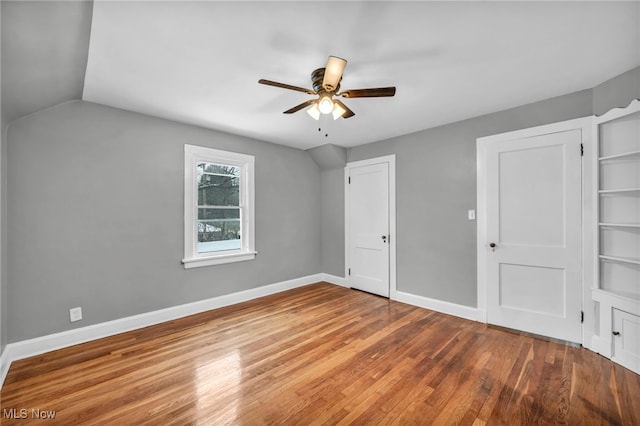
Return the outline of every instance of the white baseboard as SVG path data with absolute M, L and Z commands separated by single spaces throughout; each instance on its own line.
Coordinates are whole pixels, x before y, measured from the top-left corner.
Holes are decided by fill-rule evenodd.
M 342 278 L 331 275 L 320 273 L 225 295 L 123 318 L 18 342 L 7 344 L 0 356 L 0 387 L 1 387 L 12 362 L 18 360 L 74 345 L 153 325 L 218 308 L 235 304 L 284 291 L 322 281 L 340 285 Z
M 466 319 L 474 321 L 481 321 L 482 312 L 479 312 L 477 308 L 429 298 L 408 293 L 397 291 L 394 300 L 415 306 Z
M 482 323 L 486 323 L 488 322 L 487 317 L 487 313 L 486 309 L 477 308 L 477 321 Z
M 348 288 L 348 282 L 346 278 L 324 273 L 320 273 L 299 278 L 263 286 L 230 294 L 123 318 L 27 340 L 8 344 L 0 356 L 0 388 L 3 383 L 12 362 L 18 360 L 78 344 L 157 324 L 195 314 L 235 304 L 284 291 L 322 281 Z M 475 321 L 481 320 L 482 312 L 475 308 L 398 291 L 392 299 L 408 304 Z
M 318 274 L 322 277 L 322 281 L 323 281 L 336 285 L 344 287 L 349 287 L 348 282 L 346 278 L 333 275 L 325 273 L 320 273 L 322 274 Z
M 0 355 L 0 388 L 1 388 L 4 382 L 4 380 L 7 374 L 11 364 L 11 360 L 9 360 L 7 355 L 8 353 L 6 346 Z
M 391 299 L 397 301 L 451 315 L 475 321 L 486 323 L 486 311 L 480 309 L 429 298 L 399 291 L 391 292 Z M 324 273 L 321 273 L 322 280 L 332 284 L 346 287 L 350 287 L 346 278 Z
M 612 354 L 611 348 L 612 344 L 610 340 L 603 339 L 603 338 L 597 335 L 592 335 L 591 338 L 590 345 L 589 349 L 607 358 L 611 358 Z

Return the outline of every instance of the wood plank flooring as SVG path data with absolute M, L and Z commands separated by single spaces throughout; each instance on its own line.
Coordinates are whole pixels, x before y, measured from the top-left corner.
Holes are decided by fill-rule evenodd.
M 68 348 L 12 363 L 1 394 L 2 425 L 37 423 L 72 425 L 216 424 L 404 424 L 525 425 L 566 424 L 640 425 L 640 377 L 588 350 L 513 333 L 328 284 L 321 283 Z M 55 412 L 55 419 L 39 420 L 34 412 Z

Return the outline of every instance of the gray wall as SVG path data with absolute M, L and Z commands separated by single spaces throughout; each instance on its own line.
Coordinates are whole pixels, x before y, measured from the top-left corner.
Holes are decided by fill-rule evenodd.
M 344 233 L 345 216 L 344 209 L 344 169 L 347 158 L 347 152 L 345 148 L 330 144 L 326 144 L 307 150 L 321 171 L 321 196 L 322 264 L 323 272 L 344 278 L 344 242 L 345 238 Z
M 89 1 L 2 1 L 0 5 L 2 9 L 1 37 L 2 71 L 2 111 L 4 123 L 50 106 L 69 100 L 81 99 L 87 62 L 93 3 Z
M 7 137 L 6 170 L 7 242 L 5 310 L 6 338 L 12 342 L 229 293 L 319 272 L 344 276 L 344 192 L 342 167 L 320 171 L 309 153 L 236 136 L 180 124 L 84 102 L 71 102 L 35 113 L 11 123 Z M 594 102 L 591 89 L 556 98 L 348 150 L 349 162 L 389 154 L 397 155 L 398 290 L 470 306 L 476 306 L 476 282 L 475 223 L 466 220 L 466 210 L 475 207 L 476 164 L 475 141 L 478 137 L 592 114 Z M 182 256 L 182 147 L 185 142 L 256 155 L 257 260 L 185 271 L 179 263 Z M 68 308 L 83 306 L 85 321 L 69 324 Z M 607 83 L 610 91 L 628 84 L 626 76 Z
M 612 108 L 619 107 L 625 107 L 634 99 L 640 99 L 640 67 L 636 67 L 593 88 L 593 114 L 598 115 L 602 115 Z
M 592 102 L 590 89 L 567 95 L 383 141 L 348 149 L 348 162 L 392 154 L 396 154 L 397 276 L 397 287 L 399 291 L 473 307 L 477 306 L 476 247 L 476 222 L 467 220 L 467 210 L 476 208 L 476 138 L 493 134 L 590 115 Z
M 602 83 L 594 88 L 483 116 L 379 142 L 348 149 L 348 161 L 356 161 L 396 153 L 397 185 L 397 280 L 398 290 L 422 296 L 473 307 L 477 306 L 476 241 L 476 221 L 467 221 L 467 209 L 476 209 L 476 139 L 484 136 L 606 112 L 611 108 L 625 106 L 634 98 L 640 98 L 640 68 L 636 68 Z M 335 192 L 344 190 L 336 185 Z M 323 250 L 331 250 L 323 245 Z M 340 249 L 336 243 L 334 249 Z
M 0 207 L 2 214 L 2 259 L 0 295 L 0 350 L 9 342 L 174 305 L 317 272 L 344 275 L 344 191 L 341 167 L 318 169 L 306 153 L 235 136 L 191 127 L 85 103 L 61 105 L 12 124 L 9 148 L 2 132 Z M 395 153 L 398 159 L 398 285 L 400 290 L 475 307 L 475 222 L 466 221 L 466 209 L 475 208 L 475 141 L 477 137 L 595 113 L 599 114 L 640 97 L 640 67 L 589 90 L 349 150 L 349 161 Z M 1 1 L 1 129 L 13 119 L 81 96 L 89 39 L 92 2 L 47 2 Z M 174 202 L 181 171 L 182 143 L 193 143 L 254 154 L 257 158 L 257 247 L 260 253 L 255 261 L 186 271 L 177 263 L 182 255 L 182 207 Z M 86 320 L 69 325 L 68 308 L 82 304 Z M 264 160 L 284 171 L 265 177 Z M 273 227 L 269 222 L 277 216 L 285 219 L 289 227 Z M 325 159 L 337 153 L 329 147 L 317 150 Z M 149 218 L 150 203 L 158 206 L 159 214 Z M 46 207 L 35 201 L 38 197 L 50 200 Z M 19 170 L 20 165 L 35 171 Z M 87 174 L 91 179 L 77 179 Z
M 6 265 L 5 187 L 6 139 L 6 126 L 11 120 L 56 104 L 81 97 L 88 54 L 89 39 L 93 1 L 48 1 L 44 2 L 2 1 L 0 5 L 1 52 L 0 117 L 1 140 L 0 155 L 0 173 L 3 177 L 0 189 L 0 209 L 2 213 L 0 231 L 2 243 L 0 247 L 1 264 Z M 0 353 L 7 342 L 7 299 L 6 270 L 0 267 Z
M 7 137 L 7 264 L 7 339 L 12 342 L 155 310 L 321 272 L 321 179 L 319 170 L 307 152 L 236 136 L 180 124 L 85 102 L 74 101 L 38 112 L 10 124 Z M 256 248 L 259 253 L 254 261 L 184 270 L 180 262 L 183 255 L 183 147 L 186 143 L 251 154 L 256 156 Z M 85 320 L 73 324 L 69 322 L 68 309 L 82 305 Z
M 344 277 L 345 238 L 344 167 L 330 169 L 321 171 L 321 199 L 322 203 L 321 210 L 322 248 L 322 264 L 323 272 L 335 275 L 339 277 Z

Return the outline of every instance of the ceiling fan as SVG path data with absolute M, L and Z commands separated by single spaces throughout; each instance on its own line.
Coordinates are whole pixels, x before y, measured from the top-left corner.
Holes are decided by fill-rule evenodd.
M 264 79 L 260 79 L 258 83 L 306 93 L 310 95 L 317 95 L 318 97 L 302 103 L 284 112 L 284 114 L 291 114 L 310 106 L 307 111 L 314 119 L 318 120 L 321 114 L 332 114 L 335 121 L 338 117 L 349 118 L 355 115 L 341 100 L 333 97 L 355 98 L 368 97 L 390 97 L 395 95 L 396 87 L 390 87 L 359 89 L 353 89 L 339 92 L 342 75 L 347 64 L 347 60 L 333 56 L 329 56 L 325 67 L 314 70 L 311 74 L 313 90 L 305 88 Z

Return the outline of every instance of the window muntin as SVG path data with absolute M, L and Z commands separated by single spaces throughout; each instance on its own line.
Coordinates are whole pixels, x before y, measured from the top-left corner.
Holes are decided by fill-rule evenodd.
M 255 255 L 253 236 L 254 214 L 253 202 L 254 198 L 254 157 L 252 156 L 190 145 L 185 145 L 185 256 L 183 260 L 185 268 L 254 259 Z

